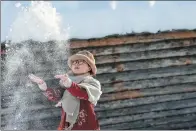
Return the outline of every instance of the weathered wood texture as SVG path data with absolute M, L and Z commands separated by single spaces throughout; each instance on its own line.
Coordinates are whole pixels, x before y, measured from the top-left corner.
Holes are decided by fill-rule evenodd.
M 100 123 L 101 129 L 186 129 L 196 129 L 196 50 L 196 31 L 172 31 L 174 32 L 169 32 L 146 35 L 125 36 L 113 37 L 91 40 L 74 40 L 70 42 L 71 54 L 84 49 L 91 51 L 95 55 L 98 71 L 96 78 L 101 82 L 103 93 L 100 100 L 95 108 L 98 119 Z M 37 88 L 33 88 L 29 89 L 25 89 L 20 94 L 21 97 L 28 98 L 28 107 L 23 113 L 23 119 L 17 120 L 16 123 L 22 127 L 23 125 L 28 129 L 56 129 L 57 126 L 60 119 L 60 110 L 52 106 L 56 103 L 48 102 L 46 99 Z M 66 65 L 67 58 L 54 56 L 55 53 L 52 48 L 53 47 L 51 42 L 49 42 L 46 49 L 49 57 L 45 57 L 41 48 L 32 45 L 32 50 L 38 59 L 34 59 L 34 62 L 42 65 L 45 67 L 38 67 L 34 71 L 38 76 L 43 76 L 49 86 L 54 87 L 58 85 L 58 81 L 53 79 L 53 75 L 58 72 L 60 67 L 53 66 L 53 62 L 46 58 L 55 58 L 55 62 L 64 65 Z M 1 126 L 4 127 L 9 120 L 9 117 L 14 117 L 17 107 L 9 104 L 16 97 L 13 96 L 14 88 L 20 89 L 20 83 L 14 79 L 9 82 L 15 82 L 16 87 L 9 86 L 10 87 L 3 90 L 1 102 L 2 112 L 1 118 L 2 122 Z M 67 67 L 65 66 L 60 69 L 64 71 Z M 12 75 L 17 75 L 17 73 Z

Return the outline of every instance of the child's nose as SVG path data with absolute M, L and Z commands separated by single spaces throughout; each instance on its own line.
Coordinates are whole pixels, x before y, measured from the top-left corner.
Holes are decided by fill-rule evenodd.
M 79 65 L 79 62 L 76 62 L 75 65 Z

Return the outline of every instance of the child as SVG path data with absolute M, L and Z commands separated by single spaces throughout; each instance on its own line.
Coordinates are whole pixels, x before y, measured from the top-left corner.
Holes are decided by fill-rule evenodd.
M 71 73 L 63 75 L 56 75 L 55 78 L 60 79 L 60 83 L 61 87 L 57 88 L 49 88 L 43 80 L 38 77 L 34 76 L 33 74 L 29 75 L 30 80 L 38 84 L 39 88 L 42 90 L 49 100 L 57 102 L 56 107 L 61 106 L 62 108 L 61 119 L 60 123 L 58 127 L 58 130 L 62 130 L 66 129 L 71 130 L 100 130 L 98 121 L 95 114 L 94 107 L 102 94 L 100 82 L 92 77 L 93 76 L 95 75 L 97 70 L 94 57 L 90 52 L 86 51 L 79 51 L 79 52 L 72 56 L 68 58 L 68 65 L 71 69 Z M 63 97 L 61 98 L 62 94 L 63 92 Z

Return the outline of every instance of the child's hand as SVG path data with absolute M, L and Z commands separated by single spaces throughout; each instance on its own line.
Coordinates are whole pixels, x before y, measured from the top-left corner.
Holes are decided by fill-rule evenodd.
M 39 84 L 43 84 L 44 82 L 42 79 L 32 74 L 31 74 L 27 77 L 29 77 L 31 81 L 36 83 Z
M 67 74 L 63 75 L 56 75 L 55 78 L 60 79 L 60 83 L 66 87 L 70 87 L 72 83 L 71 79 L 69 78 Z
M 46 83 L 40 78 L 32 74 L 31 74 L 28 76 L 31 81 L 37 83 L 39 87 L 42 91 L 46 91 L 47 87 Z

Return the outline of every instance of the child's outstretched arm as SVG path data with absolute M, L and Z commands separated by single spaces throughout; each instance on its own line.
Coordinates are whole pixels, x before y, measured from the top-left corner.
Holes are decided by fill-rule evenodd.
M 82 83 L 78 84 L 75 83 L 71 81 L 71 79 L 67 76 L 69 75 L 59 75 L 55 76 L 55 77 L 60 79 L 60 83 L 61 81 L 62 83 L 71 94 L 79 99 L 82 99 L 87 100 L 91 102 L 92 102 L 95 106 L 98 100 L 99 100 L 102 93 L 101 89 L 101 85 L 99 81 L 93 78 L 90 78 L 83 81 Z
M 45 82 L 43 82 L 45 81 L 40 78 L 32 74 L 31 74 L 27 77 L 29 77 L 31 81 L 37 83 L 39 88 L 43 91 L 46 91 L 47 90 L 47 86 Z
M 31 81 L 37 83 L 39 88 L 43 91 L 44 91 L 43 93 L 48 99 L 49 100 L 54 102 L 58 102 L 61 98 L 64 90 L 63 89 L 59 87 L 60 88 L 51 88 L 47 87 L 46 83 L 45 82 L 45 81 L 38 77 L 32 74 L 30 74 L 29 77 Z
M 95 105 L 96 105 L 98 100 L 99 100 L 102 93 L 101 89 L 101 85 L 99 81 L 91 77 L 92 78 L 88 78 L 86 79 L 81 83 L 76 85 L 78 86 L 82 89 L 86 90 L 86 91 L 88 95 L 88 101 L 89 101 Z
M 79 99 L 89 100 L 88 99 L 88 95 L 86 91 L 85 90 L 85 89 L 79 87 L 76 83 L 72 82 L 70 78 L 69 78 L 67 74 L 63 75 L 56 75 L 55 78 L 60 79 L 60 82 L 71 94 Z
M 95 79 L 91 78 L 93 79 L 87 79 L 82 82 L 83 83 L 77 84 L 73 82 L 72 83 L 71 87 L 66 89 L 72 94 L 72 95 L 80 99 L 88 100 L 89 101 L 95 105 L 96 105 L 98 100 L 99 100 L 102 93 L 101 88 L 100 82 Z
M 79 99 L 89 100 L 88 99 L 88 94 L 85 89 L 78 86 L 79 85 L 73 82 L 72 83 L 72 84 L 70 88 L 67 88 L 67 89 L 71 94 Z

